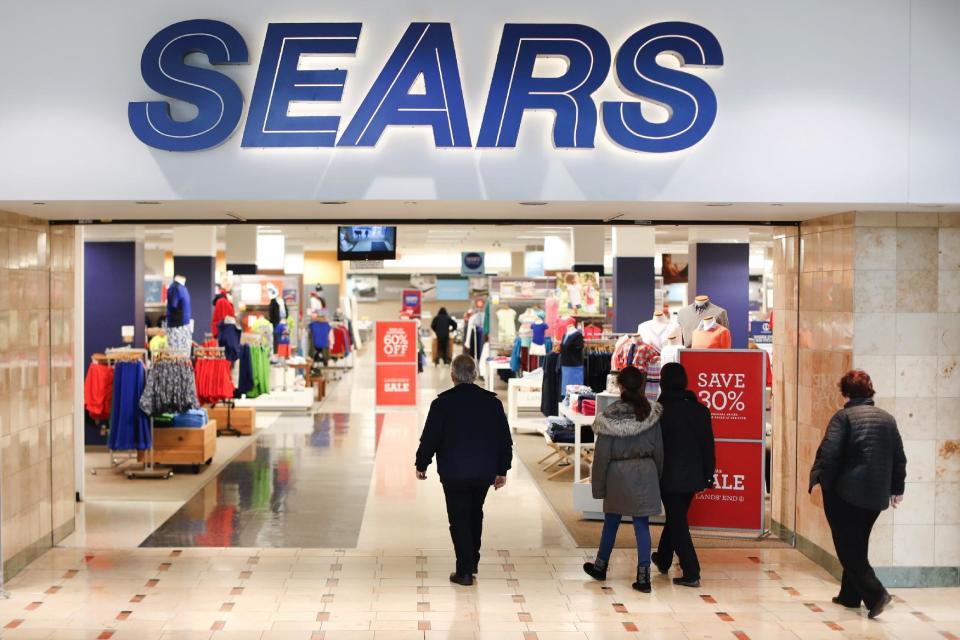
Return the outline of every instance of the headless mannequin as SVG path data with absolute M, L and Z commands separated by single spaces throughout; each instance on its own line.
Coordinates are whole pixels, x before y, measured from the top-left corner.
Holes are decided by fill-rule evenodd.
M 694 332 L 692 344 L 693 348 L 700 349 L 727 349 L 731 347 L 731 338 L 729 330 L 725 327 L 721 326 L 714 316 L 706 316 L 700 323 L 698 329 Z
M 661 349 L 664 335 L 670 328 L 673 323 L 669 316 L 665 315 L 661 309 L 654 312 L 652 319 L 644 322 L 639 325 L 637 331 L 642 340 L 646 343 L 659 350 Z
M 719 324 L 725 327 L 729 326 L 726 310 L 712 302 L 708 295 L 702 294 L 696 296 L 693 303 L 681 309 L 678 314 L 677 321 L 681 328 L 683 342 L 686 347 L 692 346 L 694 334 L 698 329 L 701 320 L 708 316 L 713 316 Z

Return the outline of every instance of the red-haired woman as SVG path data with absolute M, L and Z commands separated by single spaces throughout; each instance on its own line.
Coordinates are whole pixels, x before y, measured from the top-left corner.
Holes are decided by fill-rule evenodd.
M 817 484 L 821 486 L 825 514 L 830 527 L 837 555 L 843 569 L 840 593 L 832 602 L 851 608 L 859 608 L 861 601 L 869 610 L 869 618 L 876 618 L 891 601 L 891 597 L 876 576 L 868 558 L 868 547 L 871 530 L 880 513 L 889 506 L 896 508 L 903 499 L 906 461 L 901 438 L 895 420 L 890 414 L 874 405 L 874 389 L 869 375 L 861 370 L 851 370 L 841 379 L 839 385 L 842 394 L 848 401 L 832 418 L 819 448 L 811 471 L 809 491 Z

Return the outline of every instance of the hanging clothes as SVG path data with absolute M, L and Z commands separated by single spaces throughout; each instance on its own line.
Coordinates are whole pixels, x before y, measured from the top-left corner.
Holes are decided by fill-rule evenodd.
M 585 364 L 584 383 L 597 393 L 604 391 L 607 386 L 607 378 L 611 371 L 612 367 L 612 354 L 601 352 L 595 352 L 593 353 L 587 353 L 585 357 Z
M 194 370 L 198 401 L 204 404 L 213 404 L 234 397 L 235 388 L 230 376 L 230 362 L 225 358 L 198 358 L 194 366 Z
M 167 292 L 166 317 L 167 326 L 171 328 L 189 325 L 192 316 L 190 295 L 187 287 L 176 280 L 169 285 Z
M 270 393 L 270 351 L 261 346 L 250 346 L 250 364 L 252 379 L 252 386 L 250 390 L 246 392 L 247 398 L 256 398 Z M 241 377 L 244 375 L 241 370 Z
M 191 352 L 193 342 L 192 331 L 188 325 L 180 326 L 167 327 L 167 335 L 168 349 L 178 352 L 188 354 Z
M 152 437 L 149 419 L 141 409 L 140 402 L 145 385 L 145 375 L 143 363 L 139 361 L 117 362 L 114 368 L 111 417 L 108 441 L 108 448 L 113 451 L 148 450 L 152 448 Z
M 113 390 L 114 370 L 110 365 L 99 363 L 91 363 L 86 374 L 84 386 L 84 405 L 92 420 L 107 420 L 111 414 Z
M 193 369 L 189 359 L 163 359 L 153 363 L 147 376 L 143 392 L 140 398 L 140 409 L 147 415 L 171 412 L 182 413 L 199 407 Z
M 252 349 L 250 345 L 241 345 L 239 350 L 238 381 L 235 392 L 235 397 L 240 397 L 251 392 L 254 386 L 252 358 Z
M 222 295 L 217 298 L 215 304 L 213 314 L 211 321 L 211 331 L 214 337 L 218 337 L 219 326 L 226 317 L 236 317 L 234 305 L 226 295 Z
M 559 365 L 560 357 L 558 353 L 549 352 L 544 359 L 543 364 L 543 375 L 541 397 L 541 413 L 546 416 L 556 416 L 560 399 L 561 370 Z
M 240 329 L 237 325 L 221 322 L 219 326 L 218 345 L 224 348 L 224 354 L 227 360 L 232 363 L 238 360 L 240 356 L 241 344 L 241 333 Z

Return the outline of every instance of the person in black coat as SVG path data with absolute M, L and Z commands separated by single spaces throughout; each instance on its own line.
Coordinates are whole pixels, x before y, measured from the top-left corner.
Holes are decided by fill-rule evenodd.
M 490 486 L 499 489 L 506 485 L 506 475 L 511 466 L 513 445 L 508 422 L 502 404 L 494 394 L 476 386 L 477 365 L 471 356 L 463 354 L 454 358 L 451 374 L 455 387 L 438 395 L 431 405 L 420 441 L 415 463 L 417 478 L 425 481 L 427 468 L 436 454 L 438 472 L 444 491 L 452 541 L 457 558 L 455 571 L 450 577 L 451 582 L 467 586 L 473 584 L 473 575 L 477 572 L 480 556 L 484 502 Z
M 861 370 L 851 370 L 841 380 L 839 384 L 842 395 L 849 400 L 831 419 L 817 452 L 810 474 L 809 492 L 819 483 L 822 492 L 825 515 L 830 527 L 838 558 L 843 568 L 840 593 L 832 602 L 851 608 L 859 608 L 861 602 L 867 606 L 870 618 L 875 618 L 891 603 L 891 597 L 876 576 L 868 558 L 869 539 L 872 528 L 880 513 L 889 506 L 896 508 L 903 499 L 907 461 L 895 419 L 890 414 L 874 405 L 873 397 L 875 393 L 869 375 Z
M 435 334 L 437 342 L 437 347 L 434 362 L 436 364 L 441 360 L 446 364 L 450 364 L 451 355 L 449 345 L 449 339 L 451 331 L 455 331 L 457 327 L 456 321 L 449 315 L 445 307 L 441 307 L 431 323 L 431 328 Z
M 665 522 L 657 549 L 652 558 L 660 573 L 667 573 L 676 553 L 683 575 L 673 580 L 676 585 L 695 587 L 700 586 L 700 566 L 690 533 L 687 515 L 695 494 L 712 486 L 715 467 L 715 446 L 709 409 L 699 402 L 693 392 L 687 389 L 687 373 L 680 363 L 667 363 L 661 371 L 661 393 L 659 399 L 663 412 L 660 418 L 664 449 L 664 471 L 660 482 L 665 514 Z

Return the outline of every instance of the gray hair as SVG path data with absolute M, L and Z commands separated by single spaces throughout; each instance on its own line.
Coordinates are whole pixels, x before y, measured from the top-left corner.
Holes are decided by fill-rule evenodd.
M 455 384 L 467 384 L 475 382 L 478 376 L 478 371 L 476 362 L 470 355 L 462 354 L 454 358 L 451 369 L 452 378 Z

